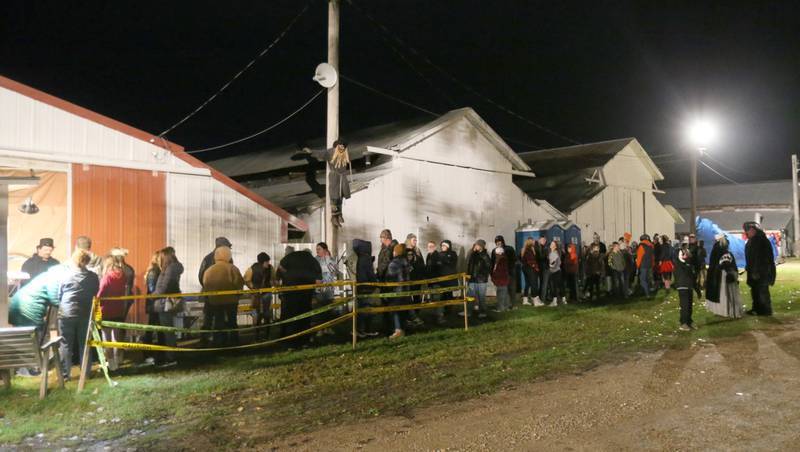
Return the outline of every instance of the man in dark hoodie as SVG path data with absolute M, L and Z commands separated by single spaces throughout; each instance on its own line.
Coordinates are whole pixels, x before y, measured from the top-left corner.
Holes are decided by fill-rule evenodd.
M 495 238 L 495 243 L 496 247 L 503 247 L 505 255 L 508 260 L 509 282 L 508 288 L 510 304 L 512 308 L 515 305 L 517 281 L 519 272 L 517 267 L 518 259 L 516 252 L 514 248 L 506 244 L 504 237 L 498 234 Z M 491 256 L 492 266 L 494 268 L 496 257 L 496 252 L 493 248 Z
M 745 247 L 745 252 L 747 279 L 747 283 L 750 287 L 753 302 L 752 307 L 747 313 L 751 315 L 768 316 L 773 315 L 769 287 L 775 283 L 776 275 L 776 270 L 772 245 L 757 222 L 747 222 L 742 226 L 748 237 Z

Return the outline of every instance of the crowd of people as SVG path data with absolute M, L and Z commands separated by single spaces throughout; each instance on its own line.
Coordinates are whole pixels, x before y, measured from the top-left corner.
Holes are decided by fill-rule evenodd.
M 591 244 L 581 246 L 540 237 L 527 239 L 519 253 L 498 234 L 490 250 L 483 239 L 476 240 L 466 256 L 466 288 L 458 277 L 427 283 L 423 280 L 458 275 L 460 259 L 449 240 L 427 242 L 425 255 L 419 247 L 416 235 L 408 234 L 403 244 L 394 239 L 390 229 L 380 232 L 381 247 L 375 259 L 370 241 L 355 239 L 344 263 L 349 277 L 360 283 L 407 283 L 388 286 L 359 286 L 359 294 L 397 293 L 393 296 L 358 298 L 360 307 L 377 304 L 394 306 L 451 300 L 461 291 L 474 298 L 467 311 L 457 310 L 458 314 L 487 318 L 487 291 L 491 282 L 495 288 L 497 313 L 524 306 L 555 307 L 572 302 L 594 302 L 609 295 L 623 300 L 637 293 L 651 299 L 659 290 L 679 292 L 681 331 L 694 329 L 692 318 L 693 297 L 705 291 L 707 309 L 718 315 L 737 318 L 743 314 L 738 285 L 738 269 L 724 233 L 716 237 L 707 268 L 704 244 L 691 234 L 678 243 L 665 235 L 641 235 L 636 243 L 629 233 L 608 245 L 595 233 Z M 64 339 L 60 350 L 66 379 L 82 355 L 93 298 L 115 297 L 136 294 L 135 271 L 126 261 L 127 250 L 113 247 L 106 256 L 96 256 L 91 250 L 91 238 L 78 237 L 70 261 L 62 265 L 52 257 L 53 239 L 42 238 L 33 256 L 22 267 L 31 276 L 11 298 L 8 321 L 15 326 L 36 326 L 42 338 L 47 335 L 46 314 L 51 306 L 58 307 L 58 331 Z M 295 251 L 289 246 L 276 269 L 267 253 L 261 252 L 243 274 L 233 262 L 231 241 L 219 236 L 213 249 L 202 261 L 197 275 L 204 293 L 202 330 L 213 330 L 201 339 L 215 348 L 238 345 L 237 322 L 240 295 L 219 295 L 214 292 L 333 282 L 344 277 L 325 243 L 317 244 L 314 254 L 306 250 Z M 183 311 L 184 299 L 168 295 L 181 293 L 180 280 L 185 269 L 170 246 L 155 252 L 143 277 L 146 294 L 165 296 L 148 298 L 144 305 L 149 325 L 175 326 L 175 315 Z M 772 315 L 769 287 L 776 281 L 771 244 L 757 223 L 745 223 L 747 283 L 751 289 L 753 304 L 750 315 Z M 281 318 L 286 319 L 311 311 L 314 303 L 321 307 L 333 303 L 336 291 L 332 286 L 280 293 Z M 416 309 L 388 313 L 383 316 L 383 333 L 393 340 L 403 337 L 407 331 L 426 324 Z M 282 324 L 280 332 L 293 347 L 307 345 L 308 337 L 298 333 L 309 329 L 314 319 L 310 316 Z M 102 318 L 107 321 L 124 322 L 134 301 L 101 300 Z M 272 320 L 273 295 L 264 293 L 251 299 L 256 325 L 269 324 Z M 140 339 L 143 343 L 177 346 L 175 332 L 146 332 Z M 373 317 L 358 316 L 357 335 L 362 338 L 381 335 Z M 106 327 L 102 331 L 104 341 L 126 342 L 126 330 Z M 123 349 L 112 348 L 108 356 L 111 371 L 123 362 Z M 152 363 L 167 366 L 175 364 L 174 354 L 165 353 L 148 358 Z M 444 325 L 449 306 L 437 306 L 433 322 Z M 520 304 L 516 304 L 518 287 L 522 289 Z

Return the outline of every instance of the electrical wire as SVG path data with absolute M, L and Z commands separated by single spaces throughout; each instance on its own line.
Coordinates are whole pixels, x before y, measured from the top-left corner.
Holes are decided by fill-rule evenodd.
M 741 185 L 740 183 L 722 174 L 708 165 L 707 163 L 701 160 L 697 161 L 702 164 L 705 167 L 720 177 L 736 185 Z
M 224 144 L 190 151 L 187 152 L 191 154 L 210 151 L 219 149 L 246 141 L 256 137 L 265 133 L 284 123 L 307 107 L 309 105 L 317 98 L 327 90 L 323 89 L 318 92 L 297 109 L 279 121 L 262 130 L 242 138 Z
M 432 111 L 416 105 L 410 102 L 401 99 L 394 96 L 381 91 L 375 88 L 353 79 L 340 73 L 339 76 L 341 78 L 360 87 L 392 100 L 430 115 L 437 117 L 441 116 L 441 114 Z
M 263 49 L 239 71 L 220 88 L 213 94 L 187 115 L 170 127 L 161 132 L 158 136 L 162 138 L 179 126 L 194 116 L 209 104 L 223 92 L 236 80 L 254 65 L 260 59 L 268 53 L 290 30 L 295 24 L 308 10 L 311 3 L 310 0 L 291 21 L 285 29 L 267 46 Z
M 439 66 L 434 63 L 427 57 L 416 49 L 408 45 L 394 33 L 376 19 L 369 13 L 360 8 L 353 0 L 347 0 L 347 2 L 363 15 L 380 31 L 390 37 L 410 52 L 418 57 L 449 79 L 459 85 L 467 91 L 502 111 L 535 127 L 538 129 L 563 140 L 575 144 L 581 144 L 580 142 L 557 132 L 549 128 L 535 122 L 510 109 L 477 91 L 469 85 L 463 82 Z
M 752 174 L 750 173 L 746 173 L 735 169 L 727 165 L 718 159 L 715 158 L 706 151 L 703 154 L 703 156 L 707 157 L 713 161 L 717 164 L 728 170 L 744 176 L 752 176 Z

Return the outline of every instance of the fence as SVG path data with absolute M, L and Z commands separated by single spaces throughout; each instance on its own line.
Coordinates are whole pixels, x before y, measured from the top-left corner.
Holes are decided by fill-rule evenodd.
M 110 385 L 115 386 L 108 373 L 108 364 L 104 352 L 104 348 L 114 348 L 163 352 L 217 352 L 227 350 L 241 350 L 265 347 L 321 331 L 346 321 L 352 320 L 352 348 L 357 346 L 357 316 L 439 308 L 452 305 L 464 305 L 464 330 L 469 328 L 468 303 L 475 300 L 467 295 L 467 275 L 462 273 L 447 276 L 416 281 L 398 282 L 377 282 L 359 283 L 349 280 L 326 283 L 275 287 L 251 290 L 238 290 L 192 293 L 124 296 L 119 297 L 93 298 L 91 319 L 87 331 L 78 387 L 78 391 L 83 390 L 90 372 L 92 348 L 96 348 L 100 367 Z M 149 299 L 161 299 L 180 300 L 191 297 L 208 297 L 230 295 L 259 296 L 265 294 L 284 294 L 292 292 L 307 291 L 334 287 L 343 287 L 343 296 L 334 299 L 331 303 L 292 317 L 264 324 L 230 329 L 203 329 L 109 321 L 102 318 L 101 302 L 125 302 Z M 257 331 L 287 324 L 310 318 L 337 308 L 350 306 L 348 311 L 332 319 L 298 332 L 285 336 L 249 344 L 224 347 L 195 348 L 126 342 L 110 342 L 102 340 L 102 328 L 110 328 L 158 333 L 212 334 L 216 333 Z M 410 298 L 415 296 L 432 297 L 426 302 L 387 306 L 359 307 L 359 300 L 372 299 Z M 433 301 L 432 295 L 460 291 L 461 296 L 454 299 Z M 438 285 L 454 281 L 457 285 L 437 287 Z M 380 293 L 373 293 L 377 287 Z M 286 311 L 281 308 L 281 315 Z

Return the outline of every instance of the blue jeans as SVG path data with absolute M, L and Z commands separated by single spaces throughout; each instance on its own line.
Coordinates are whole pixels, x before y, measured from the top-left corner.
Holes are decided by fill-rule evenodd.
M 485 312 L 486 308 L 486 303 L 485 305 L 487 288 L 488 283 L 476 283 L 470 282 L 468 285 L 468 295 L 477 299 L 478 307 L 480 312 Z M 474 306 L 474 303 L 471 303 L 471 310 Z
M 496 286 L 497 310 L 501 312 L 506 311 L 510 309 L 510 299 L 509 290 L 508 286 Z
M 639 280 L 643 290 L 646 297 L 650 297 L 650 289 L 649 282 L 652 275 L 652 268 L 639 268 Z

